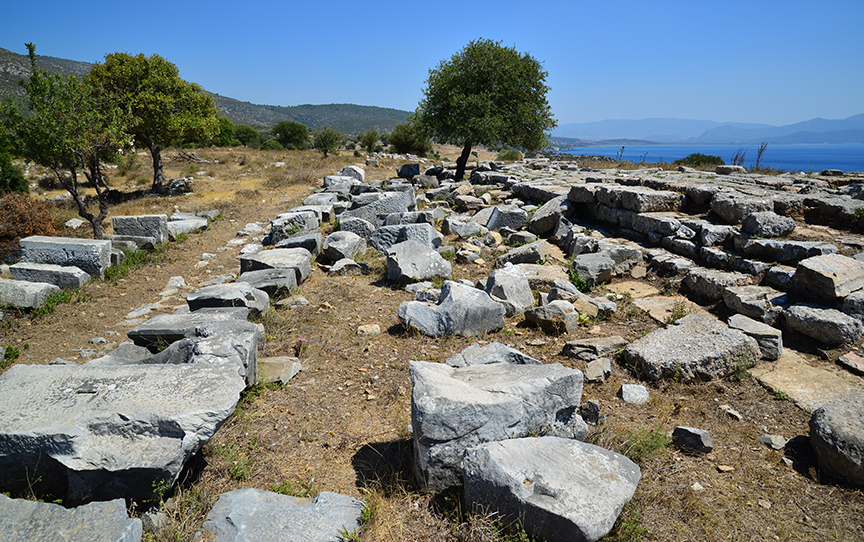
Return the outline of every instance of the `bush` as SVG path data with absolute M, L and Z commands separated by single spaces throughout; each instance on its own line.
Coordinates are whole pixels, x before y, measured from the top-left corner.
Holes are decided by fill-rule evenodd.
M 19 242 L 21 238 L 36 235 L 53 236 L 55 232 L 55 227 L 49 204 L 40 202 L 26 195 L 20 194 L 10 194 L 0 199 L 0 254 L 10 254 L 20 251 Z
M 522 154 L 518 150 L 511 148 L 507 148 L 501 150 L 496 157 L 496 161 L 517 161 L 522 159 Z
M 673 165 L 683 165 L 691 167 L 698 167 L 708 165 L 725 165 L 725 162 L 720 157 L 712 155 L 706 155 L 699 153 L 693 153 L 684 158 L 673 161 Z
M 278 141 L 274 140 L 266 140 L 261 146 L 261 150 L 284 150 L 284 148 Z
M 29 187 L 27 181 L 21 172 L 13 165 L 11 156 L 7 153 L 0 150 L 0 194 L 9 193 L 20 193 L 24 194 L 29 191 Z
M 315 149 L 321 151 L 326 158 L 328 154 L 336 152 L 344 139 L 344 135 L 334 128 L 323 126 L 315 131 L 313 135 Z
M 433 145 L 431 139 L 423 132 L 421 128 L 413 123 L 407 122 L 396 125 L 389 135 L 389 142 L 396 153 L 403 154 L 409 153 L 423 156 L 432 151 Z
M 226 117 L 219 117 L 219 133 L 214 138 L 214 144 L 219 147 L 224 147 L 231 146 L 235 140 L 235 127 L 232 121 Z
M 362 148 L 366 149 L 367 152 L 371 154 L 374 150 L 374 149 L 379 137 L 379 133 L 374 129 L 370 129 L 362 134 L 359 141 Z
M 260 133 L 249 125 L 236 125 L 234 128 L 234 137 L 241 142 L 242 145 L 253 148 L 260 148 L 262 142 Z
M 274 138 L 286 149 L 304 150 L 309 148 L 309 135 L 308 128 L 304 125 L 300 123 L 291 121 L 280 121 L 273 127 L 272 132 Z

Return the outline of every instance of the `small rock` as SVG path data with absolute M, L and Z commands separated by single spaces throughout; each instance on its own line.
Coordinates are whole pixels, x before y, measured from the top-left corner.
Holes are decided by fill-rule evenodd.
M 688 452 L 707 453 L 713 451 L 713 443 L 710 435 L 707 431 L 696 428 L 684 426 L 677 426 L 673 431 L 672 436 L 673 440 L 678 447 L 684 451 Z
M 580 405 L 579 410 L 580 415 L 586 423 L 593 425 L 598 425 L 600 418 L 600 403 L 594 399 Z
M 276 305 L 288 308 L 295 308 L 308 305 L 311 303 L 302 295 L 293 295 L 275 303 Z
M 381 330 L 379 324 L 365 324 L 367 325 L 362 325 L 357 328 L 357 335 L 373 335 L 380 334 Z
M 762 435 L 759 439 L 760 443 L 774 450 L 779 450 L 783 449 L 786 445 L 787 441 L 783 436 L 779 435 Z
M 91 338 L 88 342 L 91 344 L 103 344 L 107 342 L 107 340 L 103 337 L 93 337 L 95 338 Z
M 743 417 L 740 413 L 727 404 L 725 404 L 718 407 L 728 415 L 738 421 L 742 421 Z
M 704 491 L 705 489 L 700 483 L 696 482 L 690 486 L 691 490 L 698 492 Z
M 634 404 L 646 404 L 650 399 L 649 392 L 645 386 L 633 384 L 623 384 L 619 390 L 618 394 L 625 403 Z
M 843 355 L 838 358 L 838 364 L 851 372 L 860 376 L 864 376 L 864 359 L 854 352 L 850 352 Z
M 730 473 L 735 471 L 735 469 L 733 466 L 725 465 L 717 465 L 717 470 L 722 473 Z

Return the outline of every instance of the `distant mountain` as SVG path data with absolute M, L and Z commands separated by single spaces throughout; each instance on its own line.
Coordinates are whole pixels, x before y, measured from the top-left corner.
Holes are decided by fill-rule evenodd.
M 283 120 L 300 122 L 311 129 L 324 125 L 330 126 L 350 135 L 355 135 L 370 129 L 374 129 L 380 132 L 389 132 L 395 125 L 407 120 L 409 112 L 395 109 L 347 104 L 301 105 L 288 107 L 252 104 L 210 93 L 214 99 L 218 110 L 236 124 L 246 124 L 259 128 L 268 128 Z M 0 98 L 10 96 L 23 97 L 23 90 L 19 84 L 19 80 L 30 76 L 30 62 L 28 57 L 5 49 L 0 48 Z M 37 55 L 38 66 L 52 74 L 71 75 L 81 77 L 90 71 L 92 64 L 88 63 Z
M 347 104 L 280 106 L 258 105 L 212 94 L 220 112 L 237 124 L 246 124 L 257 127 L 270 127 L 283 120 L 299 122 L 313 129 L 323 125 L 331 126 L 347 134 L 355 135 L 370 129 L 374 129 L 380 132 L 390 132 L 395 125 L 407 120 L 409 112 L 395 109 Z
M 734 144 L 757 143 L 764 141 L 771 143 L 801 144 L 815 142 L 864 143 L 864 139 L 858 132 L 864 130 L 864 113 L 843 119 L 833 120 L 819 118 L 783 126 L 768 126 L 756 128 L 742 128 L 728 124 L 713 128 L 694 138 L 688 139 L 685 143 L 729 143 Z
M 621 139 L 639 139 L 659 143 L 698 144 L 757 144 L 764 142 L 780 144 L 835 143 L 863 143 L 864 113 L 844 119 L 836 120 L 818 118 L 784 126 L 773 126 L 765 124 L 733 123 L 721 123 L 712 121 L 654 118 L 639 120 L 611 120 L 579 124 L 565 124 L 552 133 L 553 138 L 572 138 L 594 141 Z
M 555 137 L 562 137 L 596 141 L 618 139 L 634 139 L 669 143 L 680 142 L 687 139 L 697 137 L 707 131 L 723 125 L 722 123 L 706 120 L 696 120 L 661 118 L 650 118 L 639 120 L 608 120 L 586 123 L 572 123 L 562 125 L 551 134 Z M 740 123 L 729 124 L 743 129 L 767 127 L 769 125 Z

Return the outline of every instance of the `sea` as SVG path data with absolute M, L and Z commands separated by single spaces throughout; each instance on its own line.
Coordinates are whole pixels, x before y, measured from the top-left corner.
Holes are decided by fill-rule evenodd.
M 864 172 L 864 144 L 821 144 L 775 145 L 768 144 L 762 158 L 762 166 L 790 172 L 819 172 L 826 169 L 834 169 L 846 172 Z M 573 155 L 596 155 L 616 158 L 621 153 L 621 160 L 627 160 L 638 163 L 671 162 L 694 153 L 718 156 L 727 164 L 731 164 L 733 156 L 740 150 L 745 153 L 743 165 L 749 167 L 756 162 L 759 145 L 625 145 L 622 153 L 622 145 L 612 146 L 582 147 L 558 152 Z

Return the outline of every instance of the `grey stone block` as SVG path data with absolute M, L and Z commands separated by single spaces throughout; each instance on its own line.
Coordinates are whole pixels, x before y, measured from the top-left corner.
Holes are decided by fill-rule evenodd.
M 756 340 L 761 350 L 763 359 L 774 360 L 778 359 L 782 353 L 783 347 L 782 332 L 778 329 L 772 327 L 764 323 L 756 321 L 741 314 L 735 314 L 729 318 L 728 324 L 730 328 L 739 330 Z
M 528 356 L 520 351 L 495 341 L 481 346 L 478 342 L 466 348 L 461 352 L 447 359 L 445 364 L 456 368 L 497 363 L 521 364 L 530 365 L 538 365 L 542 364 L 540 361 Z
M 158 245 L 169 241 L 168 219 L 167 215 L 161 214 L 155 214 L 153 215 L 119 216 L 112 217 L 112 225 L 113 233 L 120 236 L 153 237 Z
M 487 442 L 518 438 L 549 431 L 553 434 L 570 438 L 584 438 L 587 428 L 577 412 L 581 400 L 583 376 L 580 371 L 563 367 L 559 364 L 535 365 L 489 364 L 456 369 L 442 364 L 411 360 L 409 366 L 413 385 L 412 398 L 412 421 L 415 456 L 415 474 L 420 486 L 435 491 L 462 484 L 460 465 L 464 451 L 467 447 Z
M 25 262 L 20 262 L 10 266 L 9 270 L 15 280 L 53 284 L 64 290 L 80 288 L 89 282 L 90 276 L 79 268 L 72 266 L 60 266 L 52 264 L 44 264 Z
M 62 266 L 75 266 L 92 276 L 104 278 L 104 272 L 110 264 L 111 252 L 112 245 L 110 240 L 98 240 L 71 238 L 36 236 L 32 236 L 19 240 L 22 251 L 22 262 L 55 264 Z
M 505 308 L 502 304 L 494 301 L 484 291 L 451 281 L 445 281 L 437 306 L 430 306 L 424 303 L 413 301 L 402 303 L 398 309 L 398 316 L 405 325 L 417 329 L 427 335 L 435 337 L 451 333 L 466 336 L 476 336 L 504 327 Z
M 15 280 L 5 279 L 0 278 L 0 306 L 8 305 L 13 307 L 22 308 L 31 308 L 33 309 L 41 307 L 52 293 L 59 292 L 60 288 L 53 284 Z
M 105 502 L 96 502 L 68 509 L 58 504 L 18 499 L 11 499 L 0 493 L 0 539 L 8 541 L 22 541 L 115 542 L 140 542 L 143 533 L 141 520 L 137 518 L 128 518 L 125 500 L 117 499 Z
M 553 542 L 596 542 L 609 533 L 624 506 L 632 497 L 641 478 L 640 468 L 626 457 L 590 444 L 553 437 L 512 439 L 484 444 L 469 448 L 462 463 L 465 480 L 465 502 L 469 509 L 486 514 L 493 513 L 506 524 L 518 522 L 529 535 Z
M 864 486 L 864 394 L 856 393 L 828 403 L 816 410 L 811 417 L 809 424 L 811 445 L 816 453 L 820 467 L 825 471 L 845 482 L 858 486 Z

